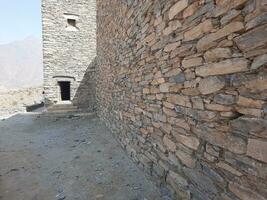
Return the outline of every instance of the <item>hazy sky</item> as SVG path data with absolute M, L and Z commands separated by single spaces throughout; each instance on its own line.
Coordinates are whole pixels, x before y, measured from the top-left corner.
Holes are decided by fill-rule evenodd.
M 0 13 L 0 20 L 1 24 L 0 33 L 0 44 L 7 43 L 11 42 L 15 40 L 19 40 L 29 36 L 35 36 L 41 38 L 41 0 L 1 0 Z

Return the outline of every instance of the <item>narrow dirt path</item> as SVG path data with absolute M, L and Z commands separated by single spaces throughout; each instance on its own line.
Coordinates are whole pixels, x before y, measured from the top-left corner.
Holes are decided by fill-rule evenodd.
M 0 123 L 0 200 L 7 200 L 99 200 L 153 200 L 162 199 L 155 185 L 148 181 L 141 170 L 139 170 L 125 154 L 113 137 L 105 127 L 97 118 L 91 117 L 76 117 L 72 116 L 64 117 L 29 115 L 17 115 Z

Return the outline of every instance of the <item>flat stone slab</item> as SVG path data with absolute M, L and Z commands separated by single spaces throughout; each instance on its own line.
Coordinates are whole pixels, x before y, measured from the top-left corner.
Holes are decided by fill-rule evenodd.
M 160 194 L 156 186 L 146 178 L 144 174 L 126 155 L 120 146 L 109 131 L 98 118 L 91 116 L 69 116 L 61 117 L 54 115 L 26 115 L 20 114 L 0 122 L 0 200 L 7 200 L 71 200 L 152 200 L 163 199 Z

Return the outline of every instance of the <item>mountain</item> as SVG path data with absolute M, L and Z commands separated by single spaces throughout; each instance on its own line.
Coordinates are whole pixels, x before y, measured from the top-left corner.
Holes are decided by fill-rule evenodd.
M 43 83 L 43 76 L 42 45 L 41 40 L 34 37 L 28 37 L 23 40 L 17 41 L 7 44 L 0 45 L 0 88 L 4 88 L 8 89 L 15 88 L 21 88 L 39 86 Z

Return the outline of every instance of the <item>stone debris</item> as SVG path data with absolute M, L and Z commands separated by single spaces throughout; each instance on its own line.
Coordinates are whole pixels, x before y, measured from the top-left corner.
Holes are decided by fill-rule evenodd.
M 59 193 L 61 194 L 57 194 L 56 197 L 57 200 L 62 200 L 66 199 L 66 195 L 65 197 L 63 193 Z

